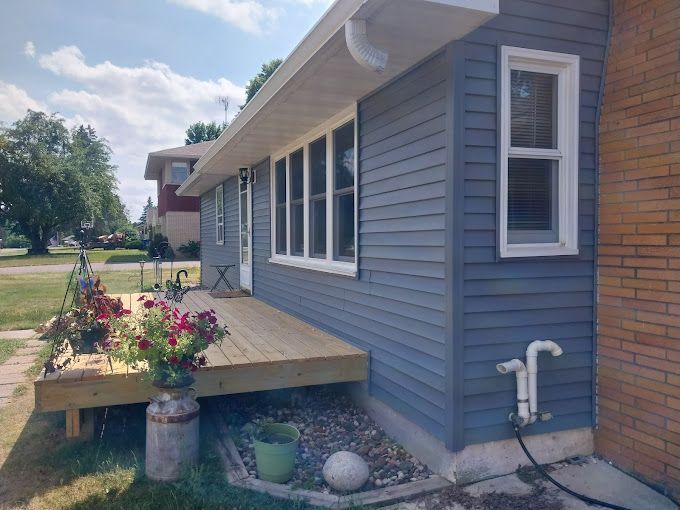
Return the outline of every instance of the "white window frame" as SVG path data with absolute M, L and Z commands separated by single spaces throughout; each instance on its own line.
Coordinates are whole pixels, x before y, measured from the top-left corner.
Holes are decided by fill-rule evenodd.
M 172 161 L 170 164 L 170 178 L 167 184 L 176 185 L 181 185 L 188 177 L 190 173 L 189 163 L 182 161 Z M 175 181 L 173 173 L 173 165 L 182 165 L 186 171 L 186 177 L 180 182 Z
M 215 188 L 215 205 L 216 227 L 216 245 L 224 245 L 224 204 L 223 183 Z M 221 214 L 217 212 L 221 210 Z
M 500 185 L 499 249 L 501 258 L 573 255 L 578 255 L 578 197 L 579 141 L 580 73 L 580 57 L 576 55 L 514 47 L 502 46 L 501 54 Z M 555 160 L 558 165 L 558 242 L 508 244 L 508 161 L 509 157 Z M 557 75 L 558 84 L 557 105 L 557 149 L 547 149 L 511 147 L 511 94 L 510 90 L 511 70 L 520 70 Z
M 336 115 L 320 126 L 272 155 L 270 159 L 271 243 L 271 257 L 268 262 L 272 263 L 354 277 L 357 273 L 357 262 L 359 250 L 358 241 L 358 125 L 357 104 Z M 354 228 L 355 258 L 353 262 L 333 259 L 335 253 L 333 224 L 334 214 L 334 170 L 333 131 L 354 120 Z M 309 206 L 310 202 L 309 145 L 323 136 L 326 136 L 326 259 L 310 257 Z M 291 219 L 290 194 L 290 155 L 302 147 L 304 166 L 303 171 L 304 193 L 303 197 L 304 219 L 304 256 L 291 256 Z M 287 255 L 276 253 L 276 228 L 275 163 L 286 158 L 286 191 L 288 195 L 286 214 Z

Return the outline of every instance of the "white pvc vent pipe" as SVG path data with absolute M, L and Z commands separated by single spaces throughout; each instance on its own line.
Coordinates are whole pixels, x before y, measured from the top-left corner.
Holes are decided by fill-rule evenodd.
M 380 73 L 384 71 L 386 67 L 388 59 L 388 53 L 373 46 L 368 39 L 366 24 L 366 19 L 352 18 L 345 23 L 345 38 L 348 49 L 353 58 L 362 66 L 366 69 Z
M 504 363 L 497 364 L 496 368 L 502 374 L 506 374 L 509 372 L 515 372 L 517 381 L 517 406 L 518 404 L 517 421 L 512 414 L 510 417 L 511 421 L 516 421 L 519 426 L 523 427 L 536 421 L 539 415 L 538 410 L 537 384 L 538 370 L 538 353 L 542 351 L 550 352 L 553 357 L 560 356 L 563 352 L 560 346 L 553 341 L 549 340 L 543 341 L 535 341 L 529 344 L 526 351 L 526 365 L 518 359 L 514 359 Z

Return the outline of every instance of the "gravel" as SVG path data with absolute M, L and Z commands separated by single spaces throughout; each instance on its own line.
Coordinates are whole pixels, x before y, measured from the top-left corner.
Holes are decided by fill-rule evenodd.
M 431 477 L 431 471 L 386 435 L 384 431 L 360 408 L 354 405 L 347 396 L 324 387 L 303 390 L 268 392 L 222 397 L 219 405 L 234 433 L 234 440 L 248 472 L 252 475 L 256 475 L 254 447 L 248 431 L 252 429 L 251 421 L 267 419 L 290 424 L 298 428 L 301 434 L 294 475 L 290 483 L 294 488 L 301 488 L 328 493 L 335 493 L 324 480 L 322 470 L 326 459 L 335 452 L 345 450 L 358 454 L 369 464 L 370 477 L 360 491 L 394 486 Z

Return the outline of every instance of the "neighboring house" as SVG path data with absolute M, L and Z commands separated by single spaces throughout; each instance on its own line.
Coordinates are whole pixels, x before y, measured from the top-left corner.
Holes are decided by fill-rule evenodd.
M 207 152 L 214 141 L 209 141 L 149 153 L 147 160 L 144 176 L 146 180 L 155 180 L 157 184 L 157 204 L 156 213 L 147 218 L 147 224 L 153 233 L 161 233 L 168 238 L 169 243 L 176 255 L 181 256 L 178 247 L 190 241 L 199 241 L 200 223 L 199 215 L 200 207 L 200 199 L 192 197 L 180 197 L 175 192 L 194 170 L 194 165 L 199 158 Z
M 593 452 L 593 428 L 596 424 L 595 337 L 597 129 L 610 17 L 608 1 L 482 0 L 348 0 L 336 1 L 203 157 L 177 193 L 201 198 L 202 283 L 210 285 L 216 278 L 210 264 L 233 263 L 232 281 L 262 300 L 370 352 L 370 381 L 359 394 L 385 427 L 438 472 L 462 481 L 510 471 L 526 461 L 515 442 L 508 415 L 516 409 L 515 378 L 497 373 L 496 364 L 523 355 L 532 340 L 554 339 L 565 353 L 558 357 L 539 357 L 539 410 L 552 411 L 553 419 L 525 427 L 533 451 L 544 461 Z

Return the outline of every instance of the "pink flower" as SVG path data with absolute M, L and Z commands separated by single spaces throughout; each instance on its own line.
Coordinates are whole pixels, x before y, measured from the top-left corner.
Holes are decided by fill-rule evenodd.
M 173 337 L 170 337 L 168 340 L 168 344 L 173 347 L 177 345 L 177 339 Z
M 108 319 L 108 315 L 104 313 L 100 313 L 96 318 L 98 320 L 104 320 Z
M 153 307 L 154 305 L 154 301 L 152 300 L 146 300 L 143 306 L 147 309 L 149 309 Z
M 211 315 L 208 319 L 209 323 L 214 325 L 215 324 L 217 323 L 217 318 L 213 315 Z
M 147 350 L 151 345 L 151 344 L 147 339 L 143 339 L 138 342 L 138 348 L 141 350 Z
M 122 314 L 128 315 L 132 314 L 132 311 L 128 309 L 123 309 L 122 312 Z

